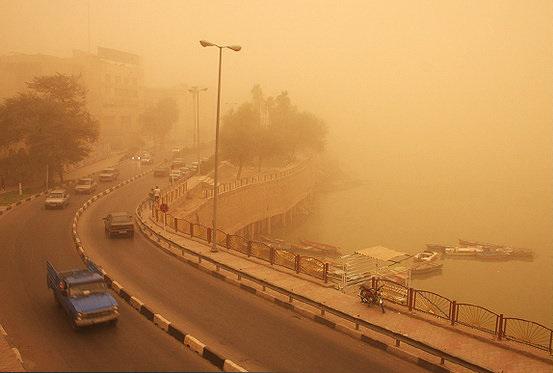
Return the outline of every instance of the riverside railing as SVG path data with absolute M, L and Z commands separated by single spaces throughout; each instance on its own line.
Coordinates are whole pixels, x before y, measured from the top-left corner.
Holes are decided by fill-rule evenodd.
M 388 301 L 407 308 L 411 311 L 417 311 L 449 321 L 452 326 L 458 324 L 494 335 L 499 340 L 505 339 L 524 344 L 552 353 L 553 343 L 553 329 L 533 321 L 517 318 L 509 318 L 481 306 L 467 303 L 460 303 L 433 292 L 408 287 L 390 280 L 373 278 L 373 288 L 383 285 L 383 297 Z M 333 276 L 332 264 L 313 257 L 299 255 L 284 249 L 275 248 L 262 242 L 252 241 L 241 236 L 228 234 L 222 230 L 218 230 L 216 236 L 217 243 L 221 246 L 264 261 L 273 266 L 279 266 L 310 276 L 328 283 L 329 277 Z M 160 212 L 157 205 L 152 210 L 152 219 L 159 225 L 168 228 L 178 235 L 197 238 L 210 244 L 213 237 L 212 228 Z M 171 203 L 187 194 L 187 182 L 183 181 L 167 190 L 162 197 L 162 202 Z M 253 178 L 248 181 L 232 183 L 220 189 L 220 193 L 238 188 L 249 184 L 274 180 L 277 176 L 259 179 Z M 288 176 L 302 168 L 298 166 L 281 173 L 277 173 L 278 177 Z
M 222 271 L 234 274 L 238 281 L 247 280 L 256 284 L 261 287 L 262 291 L 271 290 L 286 297 L 289 303 L 298 302 L 305 304 L 320 310 L 321 318 L 324 318 L 325 313 L 331 314 L 351 324 L 357 330 L 363 327 L 393 340 L 397 348 L 403 343 L 437 357 L 443 362 L 447 361 L 477 372 L 491 372 L 491 370 L 431 346 L 425 343 L 375 324 L 333 308 L 323 303 L 318 302 L 233 268 L 210 257 L 196 252 L 174 242 L 157 233 L 146 224 L 143 212 L 148 201 L 145 201 L 138 206 L 136 211 L 139 227 L 147 237 L 161 247 L 174 248 L 180 251 L 181 255 L 188 254 L 198 258 L 199 263 L 204 261 L 215 266 L 217 272 Z M 252 248 L 244 237 L 233 235 L 226 235 L 225 240 L 235 247 L 237 251 L 246 253 Z M 366 337 L 366 341 L 374 341 L 370 338 Z M 288 259 L 287 264 L 291 265 L 292 261 Z M 286 305 L 286 301 L 280 301 L 281 304 Z M 296 264 L 294 258 L 294 269 Z
M 459 303 L 455 300 L 451 300 L 436 293 L 413 288 L 409 288 L 390 280 L 373 278 L 372 286 L 376 289 L 382 286 L 382 294 L 384 299 L 401 306 L 407 307 L 409 311 L 416 310 L 449 321 L 452 326 L 459 324 L 494 335 L 499 340 L 506 339 L 531 346 L 552 353 L 553 337 L 553 329 L 547 327 L 534 321 L 517 318 L 509 318 L 481 306 L 465 303 Z

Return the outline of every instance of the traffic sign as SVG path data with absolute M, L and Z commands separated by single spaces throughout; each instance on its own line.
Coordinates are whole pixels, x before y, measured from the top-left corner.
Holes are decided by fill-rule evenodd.
M 169 207 L 166 203 L 162 203 L 159 208 L 160 208 L 160 211 L 164 212 L 162 213 L 167 213 L 169 211 Z

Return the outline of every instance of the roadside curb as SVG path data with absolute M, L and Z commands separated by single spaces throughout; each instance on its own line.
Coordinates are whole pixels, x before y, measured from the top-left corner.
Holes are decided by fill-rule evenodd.
M 79 218 L 90 205 L 98 199 L 127 184 L 153 171 L 151 170 L 138 174 L 104 191 L 93 196 L 84 203 L 82 207 L 78 209 L 74 216 L 72 228 L 72 232 L 75 248 L 85 265 L 94 267 L 103 275 L 107 285 L 122 299 L 134 309 L 157 327 L 164 331 L 186 347 L 195 352 L 221 370 L 229 372 L 247 372 L 247 370 L 238 365 L 231 360 L 227 359 L 201 342 L 196 338 L 173 325 L 173 323 L 160 314 L 156 313 L 153 309 L 144 304 L 139 298 L 132 295 L 119 283 L 111 277 L 101 268 L 96 265 L 90 258 L 86 256 L 82 243 L 77 232 L 77 226 Z
M 20 353 L 18 349 L 10 344 L 7 339 L 8 334 L 0 323 L 0 339 L 6 343 L 5 349 L 9 349 L 10 351 L 5 350 L 7 356 L 3 356 L 3 361 L 0 361 L 0 371 L 27 371 L 23 366 L 23 361 Z M 7 357 L 8 361 L 6 363 L 5 360 Z M 1 352 L 2 356 L 5 353 Z
M 48 193 L 48 191 L 47 190 L 27 197 L 9 205 L 2 210 L 0 210 L 0 216 L 6 214 L 17 207 L 25 203 L 35 199 Z
M 239 288 L 302 316 L 335 330 L 366 343 L 373 347 L 380 349 L 402 359 L 409 361 L 430 371 L 440 373 L 444 373 L 451 372 L 451 370 L 441 365 L 432 362 L 405 351 L 393 345 L 372 338 L 356 330 L 334 322 L 320 315 L 303 308 L 282 300 L 263 291 L 247 285 L 235 279 L 226 276 L 218 271 L 210 269 L 195 261 L 177 255 L 169 249 L 162 246 L 160 242 L 154 239 L 142 230 L 142 226 L 140 226 L 142 232 L 150 241 L 164 252 L 182 262 L 190 265 L 202 271 Z

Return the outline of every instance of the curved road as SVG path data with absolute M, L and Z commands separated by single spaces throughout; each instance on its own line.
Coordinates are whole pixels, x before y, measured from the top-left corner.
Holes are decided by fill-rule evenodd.
M 297 315 L 172 258 L 154 246 L 139 233 L 132 239 L 107 239 L 104 235 L 101 217 L 112 211 L 126 211 L 133 212 L 140 200 L 144 198 L 155 179 L 149 175 L 98 200 L 81 216 L 78 230 L 87 254 L 127 289 L 156 311 L 167 317 L 184 331 L 195 336 L 227 357 L 249 370 L 262 371 L 329 372 L 423 372 L 421 368 L 354 339 Z
M 183 371 L 212 371 L 217 369 L 207 361 L 177 343 L 169 336 L 156 328 L 125 303 L 120 301 L 120 321 L 116 327 L 96 326 L 77 332 L 72 330 L 62 309 L 57 307 L 51 293 L 46 286 L 46 260 L 50 260 L 59 269 L 83 268 L 82 263 L 74 248 L 71 235 L 71 227 L 74 211 L 89 197 L 72 194 L 70 206 L 63 210 L 43 210 L 44 197 L 25 203 L 9 213 L 0 217 L 0 322 L 8 333 L 12 342 L 20 350 L 26 370 L 77 371 L 81 370 L 94 371 L 118 370 L 133 371 L 160 370 Z M 128 161 L 120 165 L 121 174 L 119 180 L 114 183 L 100 183 L 99 191 L 136 173 L 135 167 Z

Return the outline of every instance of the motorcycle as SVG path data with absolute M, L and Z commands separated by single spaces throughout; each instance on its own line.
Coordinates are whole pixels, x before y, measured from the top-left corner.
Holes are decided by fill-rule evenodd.
M 360 291 L 359 295 L 362 303 L 367 303 L 369 307 L 374 304 L 375 305 L 379 305 L 383 313 L 385 313 L 384 304 L 382 294 L 382 289 L 383 285 L 382 285 L 375 289 L 370 282 L 360 284 Z

